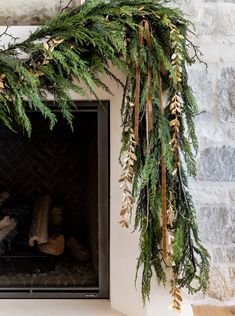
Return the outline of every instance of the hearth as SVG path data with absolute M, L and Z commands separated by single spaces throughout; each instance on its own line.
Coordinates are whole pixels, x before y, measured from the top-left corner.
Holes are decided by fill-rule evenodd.
M 108 298 L 109 294 L 109 103 L 104 101 L 102 106 L 95 102 L 77 102 L 74 114 L 74 128 L 73 133 L 65 121 L 54 103 L 50 103 L 51 108 L 58 114 L 58 123 L 51 132 L 46 121 L 36 110 L 28 113 L 33 126 L 32 135 L 29 139 L 22 131 L 11 131 L 0 125 L 0 297 L 29 298 L 33 297 L 48 298 L 65 297 Z

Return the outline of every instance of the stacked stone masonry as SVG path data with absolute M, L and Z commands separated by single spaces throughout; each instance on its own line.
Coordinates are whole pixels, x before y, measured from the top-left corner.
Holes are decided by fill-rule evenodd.
M 0 0 L 0 25 L 6 25 L 6 23 L 10 25 L 37 25 L 41 24 L 45 22 L 52 16 L 56 14 L 60 9 L 67 5 L 71 1 L 67 0 L 26 0 L 28 1 L 22 0 Z M 72 0 L 69 6 L 74 6 L 79 3 L 79 0 Z
M 199 102 L 200 114 L 196 118 L 196 125 L 200 148 L 197 158 L 198 168 L 197 181 L 191 180 L 191 187 L 196 205 L 201 239 L 209 250 L 211 257 L 211 263 L 210 284 L 207 296 L 218 300 L 232 302 L 235 298 L 235 0 L 177 0 L 178 5 L 190 15 L 195 24 L 198 36 L 196 43 L 204 54 L 203 59 L 208 66 L 198 63 L 189 69 L 191 85 Z
M 208 249 L 212 257 L 211 281 L 207 296 L 213 298 L 224 301 L 231 301 L 235 299 L 235 0 L 176 0 L 178 6 L 188 13 L 190 18 L 194 21 L 198 37 L 191 38 L 204 54 L 203 59 L 207 64 L 206 68 L 204 64 L 197 63 L 189 70 L 191 85 L 199 102 L 200 114 L 195 118 L 200 148 L 197 158 L 198 164 L 198 172 L 197 181 L 191 180 L 191 187 L 196 205 L 201 238 Z M 15 25 L 38 24 L 43 23 L 57 12 L 60 4 L 60 0 L 27 0 L 27 6 L 25 0 L 0 0 L 0 24 L 5 26 L 6 22 Z

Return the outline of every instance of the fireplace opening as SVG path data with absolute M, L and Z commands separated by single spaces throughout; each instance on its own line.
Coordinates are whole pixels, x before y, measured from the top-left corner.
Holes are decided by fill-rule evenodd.
M 94 102 L 77 102 L 77 109 L 73 111 L 74 116 L 73 133 L 54 105 L 52 110 L 58 112 L 58 123 L 51 132 L 45 118 L 35 111 L 28 112 L 32 125 L 32 134 L 30 139 L 20 131 L 13 132 L 1 125 L 0 130 L 0 297 L 86 297 L 90 298 L 97 297 L 108 298 L 109 288 L 109 150 L 109 107 L 107 101 L 101 106 Z

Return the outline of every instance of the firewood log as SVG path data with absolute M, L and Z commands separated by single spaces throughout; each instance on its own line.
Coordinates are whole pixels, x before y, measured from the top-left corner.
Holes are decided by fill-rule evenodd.
M 4 204 L 10 196 L 9 192 L 5 191 L 1 193 L 0 196 L 0 206 Z
M 39 245 L 39 248 L 42 253 L 44 253 L 56 256 L 60 255 L 64 252 L 65 242 L 64 235 L 60 234 L 52 234 L 54 235 L 49 235 L 47 243 Z
M 87 248 L 79 241 L 72 237 L 70 237 L 66 243 L 66 248 L 70 253 L 71 254 L 81 262 L 87 261 L 89 258 L 89 252 Z
M 52 201 L 50 196 L 42 196 L 37 202 L 35 206 L 33 216 L 29 237 L 29 242 L 30 246 L 34 246 L 34 242 L 38 242 L 38 245 L 43 244 L 48 242 L 48 217 L 50 206 L 51 208 Z
M 61 233 L 63 230 L 63 208 L 60 206 L 54 206 L 49 212 L 49 228 L 50 232 L 59 233 Z
M 5 216 L 0 222 L 0 242 L 13 230 L 15 229 L 16 225 L 16 221 L 14 219 L 10 219 L 9 216 Z

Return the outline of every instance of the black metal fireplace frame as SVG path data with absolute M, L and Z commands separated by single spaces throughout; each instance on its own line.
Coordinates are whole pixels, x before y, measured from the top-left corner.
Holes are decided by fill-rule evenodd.
M 101 298 L 105 299 L 109 298 L 109 242 L 110 238 L 109 224 L 110 212 L 109 207 L 110 185 L 109 180 L 110 176 L 110 142 L 109 138 L 110 132 L 110 128 L 109 124 L 110 120 L 109 101 L 102 101 L 102 104 L 95 101 L 76 101 L 76 109 L 72 110 L 75 112 L 96 112 L 98 115 L 98 237 L 99 259 L 99 267 L 98 286 L 86 287 L 22 287 L 0 287 L 0 298 L 14 298 L 18 299 L 25 298 L 33 299 L 38 298 L 46 299 L 73 298 L 85 298 L 89 299 L 96 298 Z M 59 111 L 53 101 L 50 104 L 54 111 Z

